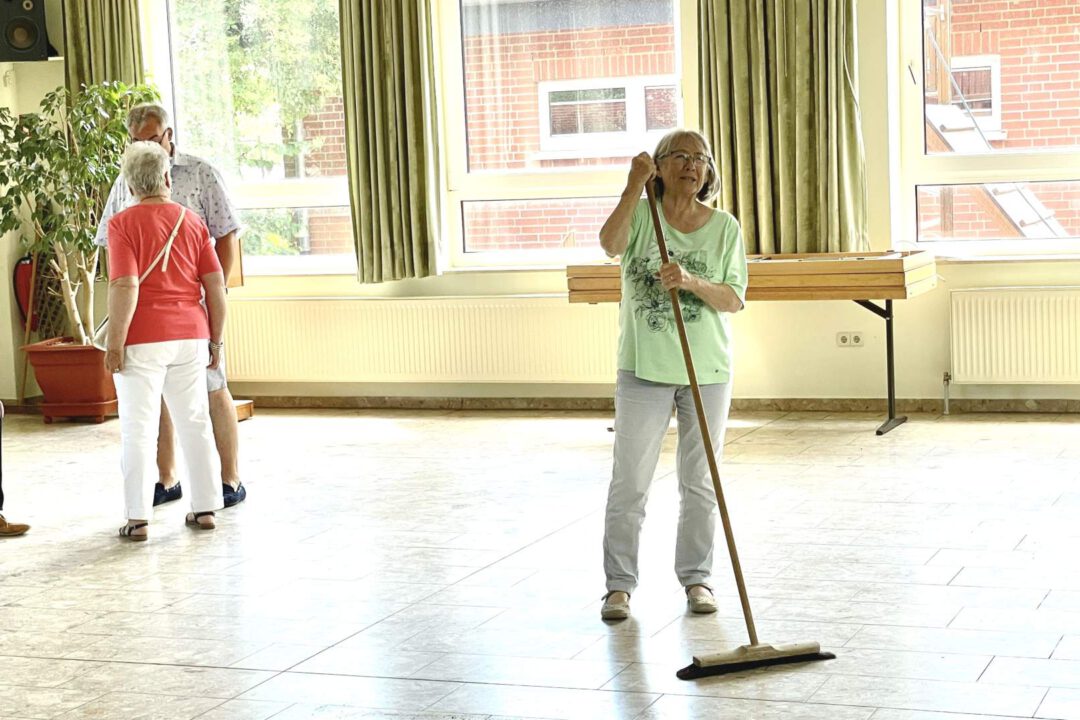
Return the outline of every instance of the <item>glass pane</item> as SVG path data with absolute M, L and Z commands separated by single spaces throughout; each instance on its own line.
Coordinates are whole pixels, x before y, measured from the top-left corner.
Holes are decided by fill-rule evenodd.
M 598 101 L 607 100 L 625 100 L 625 88 L 618 88 L 595 89 L 589 90 L 576 90 L 552 92 L 549 96 L 549 101 L 553 104 L 557 103 Z
M 664 130 L 678 125 L 676 35 L 672 0 L 559 0 L 555 2 L 508 2 L 504 0 L 460 0 L 468 164 L 470 172 L 518 170 L 537 171 L 586 166 L 624 166 L 637 152 L 652 150 Z M 646 98 L 646 87 L 668 90 L 668 97 Z
M 242 224 L 245 228 L 242 243 L 245 256 L 319 255 L 355 253 L 350 211 L 348 207 L 331 207 L 327 208 L 283 208 L 240 210 Z
M 598 236 L 600 228 L 619 200 L 616 196 L 596 198 L 488 201 L 467 201 L 462 203 L 465 252 L 476 252 L 566 249 L 579 248 L 600 250 Z
M 678 126 L 676 96 L 674 87 L 650 87 L 645 89 L 646 115 L 647 130 L 668 130 L 673 129 Z
M 553 105 L 550 109 L 551 135 L 567 135 L 602 132 L 621 132 L 626 130 L 626 103 L 574 103 L 572 104 Z
M 1080 18 L 1076 3 L 1057 0 L 1029 0 L 1025 2 L 1002 2 L 998 0 L 923 0 L 925 144 L 927 152 L 973 154 L 1023 150 L 1080 150 Z
M 344 124 L 341 95 L 338 0 L 171 0 L 170 11 L 172 44 L 175 57 L 174 82 L 177 140 L 180 150 L 209 159 L 232 181 L 338 176 L 345 175 Z
M 1080 180 L 1067 182 L 1037 182 L 918 186 L 918 241 L 993 240 L 1013 240 L 1080 239 Z

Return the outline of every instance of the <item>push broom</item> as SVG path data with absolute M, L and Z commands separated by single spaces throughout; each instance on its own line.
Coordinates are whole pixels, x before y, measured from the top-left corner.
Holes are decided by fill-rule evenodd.
M 768 666 L 836 658 L 834 654 L 821 651 L 819 643 L 814 642 L 780 645 L 763 644 L 759 642 L 751 610 L 727 509 L 702 401 L 678 297 L 678 289 L 672 288 L 669 292 L 706 456 L 720 514 L 750 642 L 733 650 L 720 653 L 694 656 L 691 664 L 677 672 L 677 678 L 689 680 Z M 646 190 L 662 264 L 670 261 L 657 208 L 653 182 L 646 182 Z

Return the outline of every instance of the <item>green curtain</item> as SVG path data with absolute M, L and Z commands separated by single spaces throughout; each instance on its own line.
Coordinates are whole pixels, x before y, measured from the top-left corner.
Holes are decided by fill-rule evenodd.
M 63 0 L 66 86 L 71 93 L 77 92 L 81 85 L 110 81 L 119 81 L 130 85 L 144 82 L 138 0 Z
M 439 226 L 438 158 L 436 139 L 433 27 L 430 0 L 340 0 L 342 69 L 349 185 L 360 282 L 369 283 L 434 275 L 435 244 Z
M 749 253 L 798 253 L 862 251 L 868 249 L 864 160 L 857 86 L 856 0 L 699 0 L 699 33 L 702 131 L 712 144 L 721 178 L 720 204 L 740 220 Z

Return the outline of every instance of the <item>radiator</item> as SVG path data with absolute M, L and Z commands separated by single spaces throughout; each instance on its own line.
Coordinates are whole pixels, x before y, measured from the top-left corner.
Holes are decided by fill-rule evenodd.
M 1064 384 L 1080 382 L 1080 287 L 1010 287 L 951 291 L 950 303 L 951 377 L 952 382 L 987 384 Z
M 616 305 L 572 306 L 562 297 L 377 299 L 331 298 L 231 299 L 227 327 L 229 379 L 253 382 L 518 383 L 613 383 L 616 373 L 617 309 Z

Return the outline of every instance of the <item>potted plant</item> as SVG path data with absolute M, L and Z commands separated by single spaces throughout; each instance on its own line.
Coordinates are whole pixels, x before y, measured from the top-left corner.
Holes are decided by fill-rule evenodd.
M 43 412 L 47 423 L 54 417 L 89 416 L 101 420 L 116 408 L 111 376 L 105 372 L 100 351 L 92 345 L 95 323 L 95 287 L 100 271 L 100 249 L 93 243 L 98 222 L 110 188 L 120 170 L 121 156 L 129 138 L 125 120 L 130 107 L 159 98 L 148 86 L 129 86 L 116 81 L 86 86 L 73 97 L 62 87 L 45 95 L 37 112 L 14 116 L 7 108 L 0 108 L 0 234 L 17 230 L 30 253 L 39 257 L 39 281 L 52 280 L 66 318 L 67 334 L 25 347 L 45 397 Z

